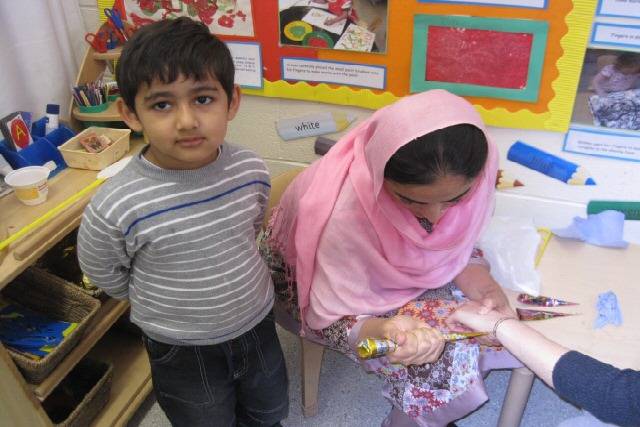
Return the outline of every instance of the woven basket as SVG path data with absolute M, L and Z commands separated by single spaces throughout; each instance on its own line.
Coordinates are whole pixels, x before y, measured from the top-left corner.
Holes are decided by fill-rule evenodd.
M 84 292 L 96 298 L 102 298 L 104 293 L 100 288 L 87 289 L 83 284 L 83 273 L 78 263 L 76 251 L 77 245 L 77 229 L 76 229 L 63 238 L 47 252 L 41 256 L 32 268 L 41 268 L 75 285 Z
M 74 385 L 67 379 L 76 375 L 98 379 L 88 392 L 83 396 L 81 401 L 75 407 L 66 417 L 63 421 L 54 422 L 54 426 L 67 427 L 87 427 L 91 422 L 106 405 L 109 399 L 113 375 L 113 366 L 107 363 L 94 361 L 90 359 L 85 359 L 80 362 L 63 382 L 58 387 L 66 388 L 62 393 L 69 392 L 68 389 Z M 55 410 L 56 400 L 60 398 L 55 393 L 59 390 L 54 390 L 50 397 L 43 403 L 45 409 L 51 417 L 51 411 Z
M 27 269 L 23 274 L 19 276 L 3 290 L 3 294 L 16 303 L 54 319 L 69 322 L 78 322 L 78 327 L 74 330 L 54 349 L 46 356 L 39 360 L 33 360 L 9 348 L 7 350 L 27 381 L 36 384 L 42 382 L 64 357 L 75 346 L 82 336 L 88 324 L 100 308 L 100 301 L 88 295 L 73 285 L 60 278 L 45 271 L 37 269 Z

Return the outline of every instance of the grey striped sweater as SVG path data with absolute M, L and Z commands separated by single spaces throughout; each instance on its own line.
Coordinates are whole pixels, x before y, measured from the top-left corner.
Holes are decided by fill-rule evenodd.
M 270 190 L 269 175 L 263 161 L 250 151 L 225 142 L 217 161 L 197 170 L 166 170 L 155 166 L 138 154 L 124 170 L 107 181 L 93 198 L 85 210 L 78 236 L 78 257 L 82 269 L 92 282 L 112 297 L 129 300 L 131 305 L 131 320 L 152 338 L 169 344 L 204 345 L 219 343 L 239 336 L 260 322 L 272 307 L 274 295 L 269 272 L 257 249 L 256 236 L 263 219 Z

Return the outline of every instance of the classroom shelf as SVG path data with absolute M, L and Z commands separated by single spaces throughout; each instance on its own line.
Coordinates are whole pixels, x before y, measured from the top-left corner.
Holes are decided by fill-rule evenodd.
M 45 224 L 11 245 L 5 251 L 4 258 L 0 262 L 0 290 L 4 287 L 60 240 L 79 225 L 83 209 L 93 194 L 89 194 L 77 201 L 76 206 L 69 208 L 58 215 L 58 220 L 53 219 L 49 225 Z M 0 212 L 2 212 L 2 225 L 10 235 L 29 225 L 37 218 L 44 214 L 91 183 L 96 179 L 96 172 L 85 170 L 67 168 L 49 181 L 49 190 L 47 201 L 40 205 L 34 206 L 26 206 L 16 199 L 15 194 L 6 195 L 0 199 Z
M 152 390 L 150 367 L 146 351 L 139 336 L 113 327 L 93 349 L 89 354 L 90 358 L 114 364 L 113 381 L 110 394 L 110 400 L 102 411 L 94 420 L 91 425 L 95 427 L 120 426 L 125 426 L 131 417 Z
M 112 299 L 108 299 L 101 307 L 95 316 L 93 321 L 88 325 L 86 331 L 81 340 L 73 349 L 43 382 L 37 385 L 32 385 L 33 392 L 39 400 L 43 401 L 55 388 L 74 367 L 93 347 L 112 326 L 117 320 L 128 309 L 128 303 L 125 301 L 120 301 Z
M 75 119 L 82 121 L 122 121 L 122 119 L 118 112 L 117 107 L 115 102 L 111 102 L 106 110 L 102 112 L 94 113 L 86 113 L 80 112 L 76 106 L 73 107 L 73 115 Z
M 116 60 L 119 58 L 122 51 L 122 47 L 120 47 L 110 50 L 109 50 L 105 53 L 95 52 L 95 50 L 92 54 L 94 59 L 99 60 Z

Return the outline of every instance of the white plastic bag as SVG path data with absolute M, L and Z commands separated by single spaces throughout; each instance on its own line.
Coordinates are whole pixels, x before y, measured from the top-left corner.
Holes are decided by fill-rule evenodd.
M 520 292 L 524 292 L 537 296 L 540 292 L 540 276 L 535 267 L 535 260 L 541 237 L 531 219 L 495 216 L 491 221 L 478 243 L 491 267 L 491 273 L 494 278 L 502 287 Z

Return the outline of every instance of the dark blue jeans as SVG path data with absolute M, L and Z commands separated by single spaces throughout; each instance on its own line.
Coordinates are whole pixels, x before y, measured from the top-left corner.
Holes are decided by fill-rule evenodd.
M 174 426 L 275 426 L 288 415 L 288 380 L 282 350 L 276 332 L 272 311 L 257 326 L 239 337 L 220 344 L 204 346 L 181 346 L 164 344 L 143 335 L 143 340 L 149 356 L 154 390 L 158 403 Z

